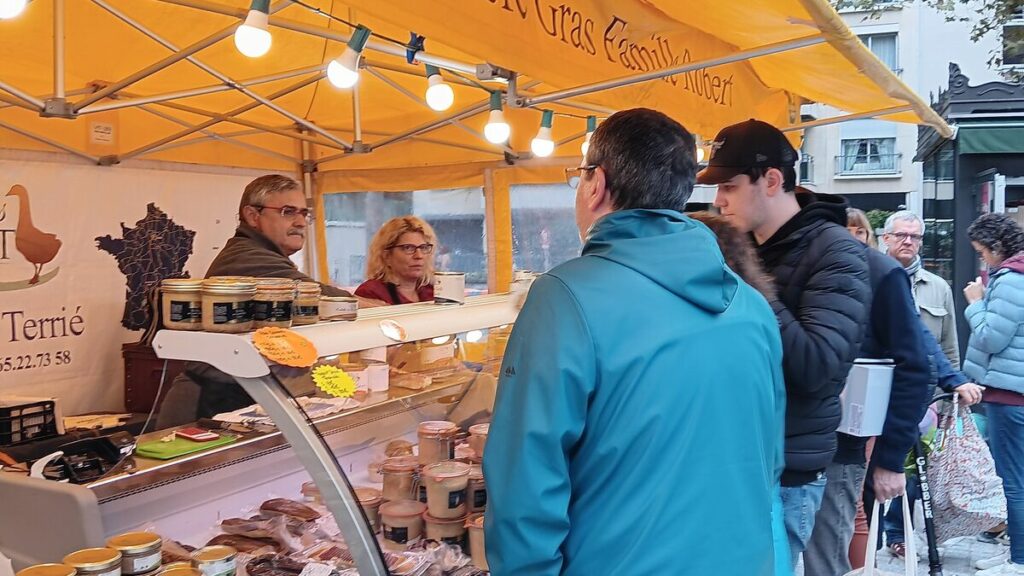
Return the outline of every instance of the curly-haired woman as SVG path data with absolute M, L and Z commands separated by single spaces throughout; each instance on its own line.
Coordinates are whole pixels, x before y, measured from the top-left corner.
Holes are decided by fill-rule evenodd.
M 437 242 L 435 232 L 428 223 L 416 216 L 404 216 L 390 219 L 379 229 L 372 239 L 367 258 L 366 281 L 357 288 L 355 294 L 361 297 L 381 300 L 388 304 L 402 304 L 434 300 L 433 278 L 434 268 L 433 250 Z
M 987 388 L 982 396 L 987 408 L 990 445 L 997 473 L 1002 479 L 1008 508 L 1007 530 L 1010 541 L 1010 556 L 1006 563 L 978 573 L 985 576 L 1024 575 L 1024 231 L 1014 220 L 1003 214 L 983 214 L 968 228 L 968 235 L 974 248 L 991 271 L 987 288 L 979 278 L 969 284 L 963 291 L 969 305 L 964 312 L 971 330 L 963 371 L 970 377 Z

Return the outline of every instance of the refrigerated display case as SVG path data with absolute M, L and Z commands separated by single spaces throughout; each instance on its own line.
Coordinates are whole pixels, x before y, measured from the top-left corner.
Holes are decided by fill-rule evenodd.
M 318 359 L 311 368 L 291 368 L 268 361 L 255 348 L 252 333 L 236 335 L 198 332 L 160 331 L 153 348 L 162 359 L 205 362 L 234 377 L 273 421 L 274 430 L 230 432 L 238 437 L 229 444 L 164 461 L 136 456 L 126 460 L 122 469 L 83 486 L 0 472 L 3 512 L 0 516 L 0 552 L 14 560 L 15 568 L 58 560 L 72 550 L 101 545 L 111 535 L 142 529 L 154 530 L 166 538 L 200 547 L 214 534 L 221 519 L 236 517 L 272 496 L 298 497 L 302 483 L 313 480 L 345 540 L 361 574 L 387 574 L 378 545 L 353 493 L 352 486 L 370 484 L 370 461 L 380 458 L 383 446 L 397 438 L 415 442 L 417 424 L 429 420 L 454 420 L 466 427 L 488 416 L 504 346 L 518 311 L 513 295 L 501 294 L 468 298 L 464 305 L 417 304 L 361 310 L 357 320 L 292 328 L 315 345 Z M 390 385 L 386 391 L 367 392 L 359 405 L 311 422 L 293 397 L 315 392 L 311 371 L 322 365 L 349 367 L 365 357 L 389 361 Z M 166 436 L 169 431 L 158 431 L 138 437 L 139 444 Z

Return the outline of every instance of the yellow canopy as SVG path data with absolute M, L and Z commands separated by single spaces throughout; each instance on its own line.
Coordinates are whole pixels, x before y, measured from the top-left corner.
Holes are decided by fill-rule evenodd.
M 799 129 L 799 104 L 812 101 L 826 103 L 848 113 L 933 126 L 946 136 L 951 129 L 857 40 L 825 0 L 750 0 L 722 2 L 679 0 L 479 0 L 309 0 L 304 3 L 374 31 L 357 91 L 337 89 L 323 78 L 323 66 L 342 52 L 352 28 L 287 0 L 271 2 L 273 46 L 267 55 L 252 60 L 238 53 L 230 38 L 250 6 L 247 0 L 35 0 L 18 18 L 0 21 L 0 107 L 0 147 L 34 149 L 64 148 L 103 163 L 139 158 L 293 171 L 307 141 L 306 157 L 322 171 L 464 165 L 527 155 L 543 109 L 554 109 L 555 156 L 577 157 L 587 115 L 604 116 L 615 110 L 641 105 L 662 110 L 707 139 L 723 126 L 751 117 Z M 455 105 L 447 112 L 433 112 L 421 102 L 426 85 L 422 63 L 409 64 L 403 54 L 411 30 L 427 39 L 419 60 L 439 63 L 455 91 Z M 486 120 L 488 94 L 482 88 L 510 92 L 505 108 L 513 134 L 507 147 L 489 144 L 480 133 Z M 514 85 L 499 81 L 478 81 L 471 72 L 486 62 L 516 74 Z M 61 69 L 66 98 L 49 100 L 60 88 L 55 69 Z M 637 82 L 664 69 L 675 69 L 674 75 Z M 55 41 L 55 23 L 63 26 L 63 43 Z M 74 117 L 41 117 L 44 104 L 50 114 Z M 358 93 L 358 123 L 353 101 Z

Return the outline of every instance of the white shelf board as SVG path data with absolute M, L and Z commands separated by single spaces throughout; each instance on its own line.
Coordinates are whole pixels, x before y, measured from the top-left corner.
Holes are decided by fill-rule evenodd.
M 509 293 L 468 297 L 466 303 L 461 305 L 439 305 L 432 303 L 424 303 L 363 309 L 358 312 L 357 320 L 349 322 L 332 322 L 291 328 L 313 343 L 321 357 L 400 343 L 384 335 L 380 326 L 381 320 L 394 320 L 405 330 L 406 338 L 401 342 L 409 342 L 510 324 L 514 322 L 518 313 L 513 297 Z M 153 343 L 154 351 L 159 358 L 203 362 L 233 376 L 255 378 L 269 374 L 268 363 L 253 346 L 251 333 L 233 334 L 163 330 L 156 335 Z

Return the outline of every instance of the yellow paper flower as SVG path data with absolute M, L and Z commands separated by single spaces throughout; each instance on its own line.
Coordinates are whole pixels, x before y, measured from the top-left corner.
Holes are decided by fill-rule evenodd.
M 344 398 L 352 397 L 357 387 L 355 379 L 343 370 L 337 367 L 329 365 L 320 365 L 312 371 L 313 380 L 317 387 L 329 396 Z

